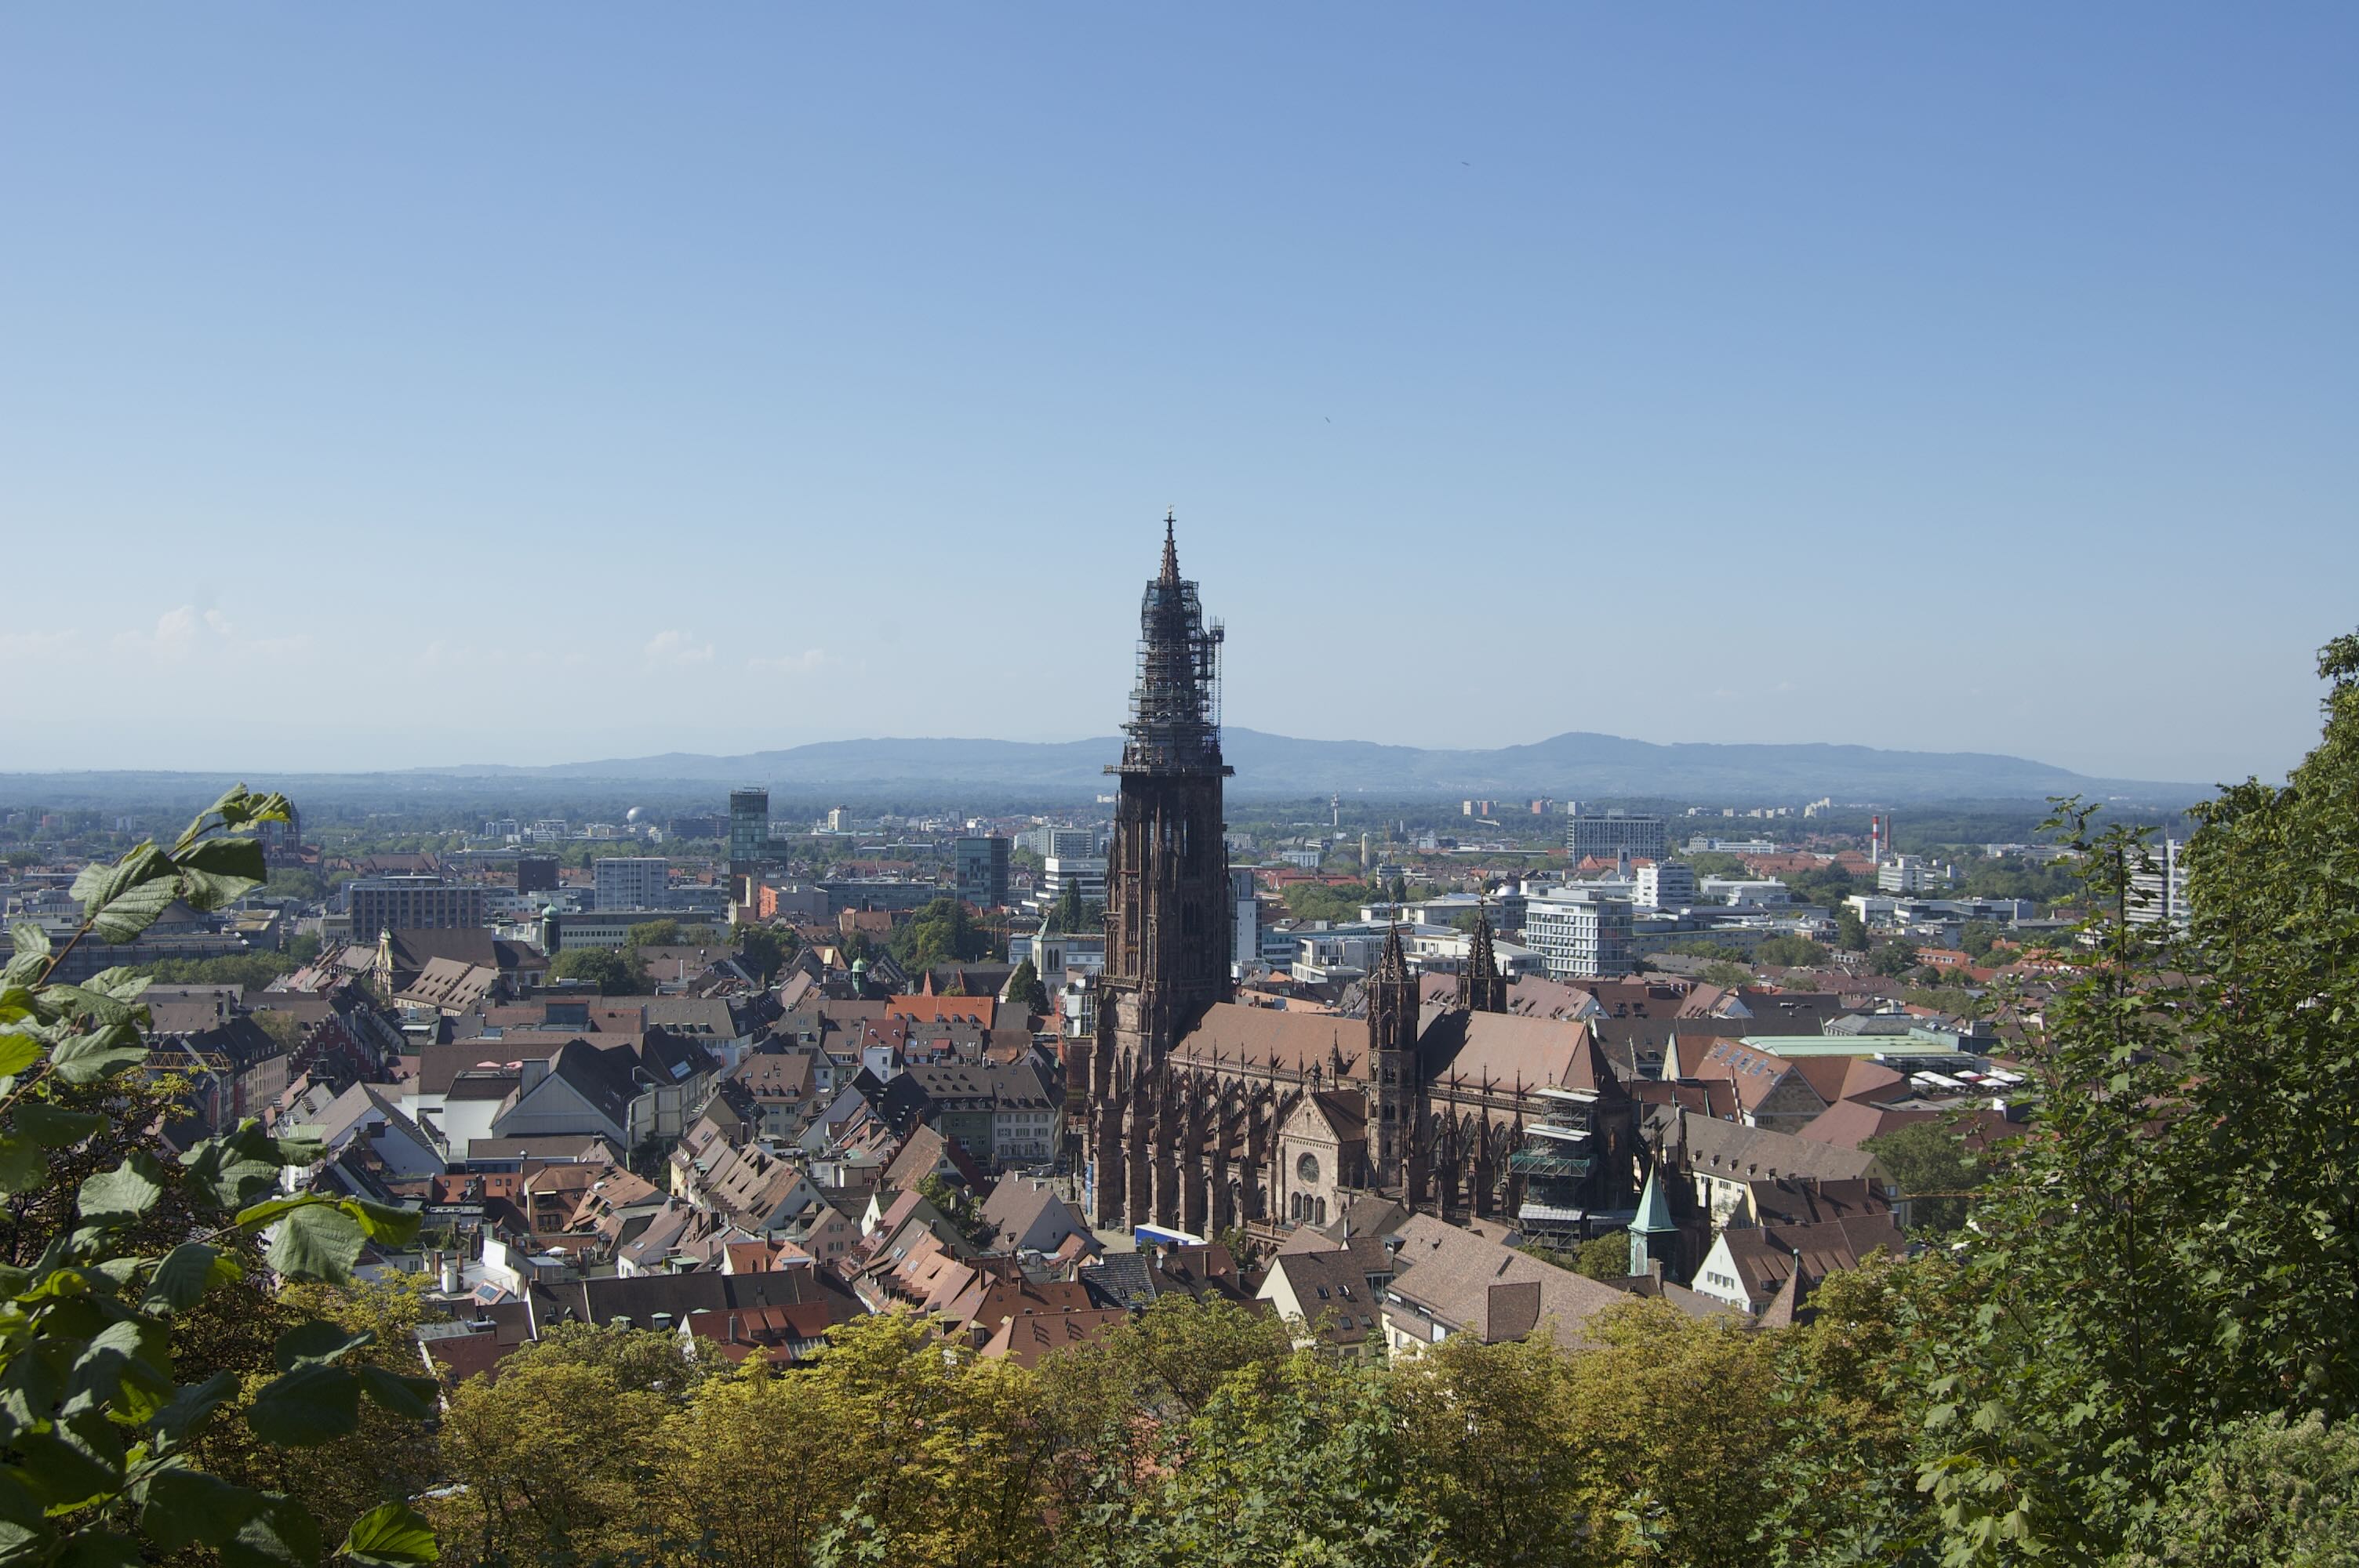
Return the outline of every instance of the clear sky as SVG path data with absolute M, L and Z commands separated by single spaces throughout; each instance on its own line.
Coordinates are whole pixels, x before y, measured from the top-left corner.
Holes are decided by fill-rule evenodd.
M 2317 734 L 2314 647 L 2359 622 L 2359 5 L 1097 4 L 8 7 L 0 21 L 0 769 L 125 765 L 329 769 L 750 750 L 875 733 L 1060 739 L 1111 732 L 1166 505 L 1180 509 L 1181 562 L 1229 627 L 1228 719 L 1287 734 L 1493 746 L 1580 728 L 1658 740 L 1811 741 L 2009 752 L 2113 776 L 2203 780 L 2283 770 Z

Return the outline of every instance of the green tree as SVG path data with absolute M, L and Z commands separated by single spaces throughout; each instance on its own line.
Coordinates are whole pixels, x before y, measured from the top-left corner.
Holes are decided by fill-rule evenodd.
M 682 927 L 678 920 L 667 917 L 651 921 L 634 924 L 627 930 L 625 946 L 631 948 L 679 946 L 683 941 Z
M 1011 976 L 1006 992 L 1008 1000 L 1037 1016 L 1046 1014 L 1050 1007 L 1046 989 L 1031 959 L 1027 957 L 1016 968 Z
M 1044 929 L 1069 934 L 1081 934 L 1100 931 L 1103 925 L 1103 904 L 1082 900 L 1078 884 L 1069 882 L 1053 906 Z
M 1332 924 L 1357 922 L 1362 907 L 1386 900 L 1386 889 L 1366 882 L 1332 885 L 1306 881 L 1295 883 L 1287 889 L 1283 897 L 1289 914 L 1298 919 L 1328 921 Z
M 2241 1419 L 2175 1454 L 2159 1471 L 2163 1487 L 2153 1512 L 2133 1523 L 2127 1548 L 2114 1562 L 2119 1568 L 2268 1568 L 2280 1564 L 2338 1564 L 2353 1563 L 2359 1536 L 2359 1427 L 2348 1422 L 2330 1424 L 2314 1411 L 2297 1420 L 2279 1412 Z
M 270 871 L 262 892 L 271 897 L 315 903 L 323 900 L 327 893 L 326 884 L 317 873 L 295 868 L 283 868 Z
M 1773 1418 L 1778 1387 L 1773 1341 L 1728 1320 L 1695 1321 L 1664 1302 L 1639 1300 L 1600 1314 L 1582 1327 L 1592 1347 L 1567 1359 L 1561 1399 L 1567 1412 L 1561 1442 L 1573 1481 L 1565 1509 L 1567 1528 L 1593 1531 L 1591 1562 L 1748 1565 L 1759 1560 L 1750 1537 L 1777 1500 L 1772 1464 L 1782 1442 Z
M 1960 947 L 1976 960 L 1981 960 L 1990 954 L 1999 936 L 1999 928 L 1995 923 L 1984 921 L 1967 922 L 1962 929 Z
M 1900 978 L 1917 967 L 1919 950 L 1915 944 L 1903 940 L 1892 940 L 1875 947 L 1869 957 L 1870 972 L 1888 978 Z
M 1723 958 L 1716 958 L 1705 965 L 1699 977 L 1705 984 L 1725 988 L 1737 988 L 1754 984 L 1755 977 L 1746 966 Z
M 727 1365 L 716 1341 L 693 1336 L 684 1344 L 678 1333 L 632 1327 L 617 1324 L 595 1325 L 565 1323 L 545 1328 L 533 1347 L 538 1364 L 581 1365 L 600 1368 L 612 1378 L 617 1389 L 672 1398 L 683 1397 L 695 1391 L 705 1379 Z
M 584 947 L 562 951 L 552 959 L 548 971 L 553 979 L 582 981 L 595 984 L 603 996 L 646 994 L 650 989 L 645 971 L 632 952 Z
M 1867 949 L 1869 939 L 1865 925 L 1856 912 L 1845 906 L 1836 914 L 1836 946 L 1847 952 L 1864 952 Z
M 1386 1399 L 1381 1376 L 1362 1365 L 1307 1351 L 1278 1362 L 1266 1379 L 1232 1377 L 1214 1386 L 1199 1415 L 1165 1431 L 1163 1473 L 1142 1508 L 1135 1505 L 1097 1561 L 1119 1568 L 1184 1563 L 1215 1568 L 1260 1568 L 1264 1564 L 1353 1564 L 1357 1568 L 1403 1568 L 1432 1561 L 1435 1523 L 1410 1498 L 1413 1454 Z
M 741 924 L 733 927 L 731 935 L 737 952 L 764 985 L 777 978 L 789 953 L 792 935 L 790 932 L 782 935 L 778 931 L 764 925 Z
M 599 1561 L 642 1545 L 647 1533 L 647 1490 L 656 1457 L 655 1440 L 670 1408 L 663 1394 L 624 1387 L 609 1365 L 550 1353 L 533 1344 L 505 1359 L 496 1383 L 472 1378 L 451 1394 L 440 1433 L 442 1460 L 454 1487 L 441 1490 L 429 1506 L 440 1534 L 449 1542 L 467 1542 L 480 1559 L 494 1561 Z
M 1630 1249 L 1628 1231 L 1617 1229 L 1582 1242 L 1574 1253 L 1571 1267 L 1586 1277 L 1603 1281 L 1617 1281 L 1629 1277 Z
M 1851 873 L 1839 865 L 1832 864 L 1783 876 L 1795 903 L 1833 909 L 1860 890 Z
M 256 989 L 266 988 L 273 981 L 300 967 L 288 952 L 260 951 L 201 959 L 158 960 L 137 967 L 137 972 L 161 983 L 179 985 L 227 985 Z
M 668 1417 L 659 1439 L 658 1479 L 646 1496 L 662 1514 L 662 1527 L 678 1557 L 681 1547 L 693 1549 L 694 1560 L 723 1568 L 766 1568 L 810 1563 L 817 1542 L 853 1502 L 857 1491 L 857 1448 L 847 1449 L 848 1434 L 800 1380 L 777 1374 L 764 1355 L 748 1357 L 735 1371 L 706 1380 L 689 1402 Z
M 1437 1521 L 1450 1560 L 1472 1564 L 1571 1564 L 1590 1560 L 1573 1498 L 1578 1476 L 1567 1395 L 1568 1362 L 1550 1336 L 1538 1334 L 1521 1344 L 1484 1344 L 1473 1335 L 1448 1337 L 1405 1364 L 1391 1380 L 1394 1402 L 1413 1455 L 1411 1493 L 1420 1510 Z
M 130 1146 L 115 1164 L 79 1176 L 66 1225 L 53 1225 L 38 1258 L 0 1271 L 0 1553 L 16 1562 L 122 1563 L 201 1546 L 260 1561 L 317 1562 L 320 1526 L 306 1503 L 284 1490 L 244 1485 L 204 1468 L 199 1450 L 208 1426 L 241 1390 L 239 1368 L 206 1364 L 175 1331 L 196 1321 L 207 1298 L 242 1284 L 256 1237 L 270 1233 L 267 1267 L 288 1280 L 343 1280 L 368 1238 L 397 1243 L 415 1231 L 415 1217 L 359 1199 L 274 1195 L 280 1169 L 316 1159 L 318 1146 L 270 1138 L 251 1120 L 224 1136 L 198 1141 L 168 1168 L 152 1146 Z M 117 967 L 70 986 L 52 978 L 83 942 L 130 942 L 177 900 L 201 910 L 222 907 L 261 883 L 266 870 L 254 827 L 292 816 L 284 797 L 229 790 L 167 849 L 144 841 L 115 862 L 88 865 L 73 884 L 84 918 L 60 948 L 32 921 L 13 925 L 14 955 L 0 976 L 0 1184 L 21 1240 L 29 1218 L 16 1200 L 62 1185 L 92 1144 L 123 1148 L 119 1105 L 93 1108 L 91 1095 L 147 1061 L 145 979 Z M 260 1443 L 282 1449 L 317 1447 L 354 1431 L 363 1397 L 408 1416 L 424 1416 L 431 1383 L 352 1361 L 372 1336 L 311 1319 L 275 1335 L 273 1375 L 242 1402 L 245 1423 Z M 361 1514 L 341 1549 L 359 1561 L 424 1563 L 435 1553 L 422 1521 L 397 1502 Z
M 988 1247 L 995 1238 L 995 1232 L 983 1217 L 970 1193 L 963 1185 L 956 1184 L 939 1173 L 929 1173 L 919 1180 L 917 1190 L 920 1197 L 953 1224 L 967 1239 L 978 1247 Z
M 1954 1195 L 1976 1190 L 1982 1180 L 1980 1164 L 1956 1130 L 1939 1121 L 1920 1121 L 1864 1141 L 1861 1149 L 1876 1156 L 1888 1174 L 1910 1199 L 1910 1231 L 1939 1237 L 1959 1229 L 1966 1220 L 1969 1198 Z
M 1766 937 L 1756 948 L 1754 957 L 1757 964 L 1781 968 L 1811 968 L 1825 964 L 1830 955 L 1826 947 L 1805 937 L 1787 935 Z
M 963 901 L 945 897 L 935 899 L 918 911 L 911 921 L 895 929 L 889 946 L 896 958 L 912 971 L 944 964 L 973 961 L 989 956 L 992 944 L 990 931 L 975 923 Z

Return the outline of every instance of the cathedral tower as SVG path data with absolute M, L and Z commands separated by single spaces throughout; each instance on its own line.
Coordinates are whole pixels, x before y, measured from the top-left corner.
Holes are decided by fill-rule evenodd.
M 1456 998 L 1459 1008 L 1476 1012 L 1505 1012 L 1506 1009 L 1506 982 L 1496 963 L 1492 931 L 1485 910 L 1478 909 L 1477 924 L 1472 935 L 1468 960 L 1459 973 Z
M 1380 1189 L 1397 1189 L 1405 1180 L 1407 1159 L 1421 1093 L 1417 1054 L 1419 1016 L 1419 986 L 1408 968 L 1397 925 L 1390 931 L 1381 957 L 1368 983 L 1367 1014 L 1373 1103 L 1368 1113 L 1368 1142 L 1371 1184 Z
M 1223 810 L 1223 779 L 1233 771 L 1221 760 L 1218 665 L 1223 631 L 1205 625 L 1195 583 L 1180 578 L 1169 516 L 1159 573 L 1145 589 L 1136 680 L 1121 762 L 1106 770 L 1119 778 L 1114 832 L 1107 852 L 1104 968 L 1099 982 L 1087 1150 L 1092 1173 L 1091 1218 L 1099 1226 L 1178 1222 L 1175 1196 L 1145 1190 L 1156 1167 L 1135 1144 L 1148 1137 L 1169 1143 L 1177 1109 L 1159 1094 L 1161 1068 L 1173 1045 L 1199 1022 L 1212 1004 L 1231 999 L 1231 918 Z

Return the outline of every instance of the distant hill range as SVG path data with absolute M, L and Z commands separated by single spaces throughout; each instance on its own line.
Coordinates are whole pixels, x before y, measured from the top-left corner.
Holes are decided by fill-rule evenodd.
M 1579 799 L 1586 796 L 1783 801 L 1831 795 L 1839 800 L 2039 799 L 2066 793 L 2181 806 L 2211 793 L 2194 784 L 2093 778 L 2022 758 L 1984 753 L 1907 752 L 1834 744 L 1658 744 L 1595 733 L 1570 732 L 1531 744 L 1488 750 L 1433 750 L 1365 742 L 1302 740 L 1232 727 L 1224 731 L 1224 752 L 1236 772 L 1231 792 L 1240 795 L 1373 795 Z M 678 753 L 530 768 L 493 766 L 420 769 L 413 772 L 455 777 L 768 785 L 799 793 L 929 786 L 1058 793 L 1108 788 L 1103 768 L 1120 755 L 1117 737 L 1057 743 L 951 739 L 885 739 L 832 741 L 726 757 Z

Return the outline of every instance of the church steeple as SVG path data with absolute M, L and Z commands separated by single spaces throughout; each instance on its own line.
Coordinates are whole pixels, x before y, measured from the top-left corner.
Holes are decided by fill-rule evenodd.
M 1648 1275 L 1654 1264 L 1662 1264 L 1667 1271 L 1675 1266 L 1679 1229 L 1672 1217 L 1655 1166 L 1649 1162 L 1637 1212 L 1629 1228 L 1629 1271 L 1632 1276 Z
M 1101 1226 L 1179 1222 L 1178 1194 L 1169 1188 L 1169 1163 L 1146 1163 L 1139 1136 L 1108 1087 L 1120 1078 L 1151 1081 L 1177 1043 L 1232 993 L 1230 890 L 1223 817 L 1223 780 L 1233 771 L 1223 762 L 1220 744 L 1219 661 L 1223 631 L 1204 620 L 1195 584 L 1178 573 L 1174 517 L 1168 514 L 1158 573 L 1144 589 L 1133 694 L 1121 759 L 1106 770 L 1120 778 L 1106 868 L 1105 949 L 1092 1065 L 1096 1097 L 1088 1145 L 1092 1218 Z
M 1369 1119 L 1371 1173 L 1375 1185 L 1388 1188 L 1402 1181 L 1421 1087 L 1418 1064 L 1419 1009 L 1418 983 L 1405 955 L 1397 925 L 1388 929 L 1385 946 L 1368 982 L 1369 1078 L 1374 1102 Z
M 1478 907 L 1477 923 L 1471 936 L 1469 956 L 1458 977 L 1457 1003 L 1464 1011 L 1478 1012 L 1506 1012 L 1506 980 L 1498 967 L 1493 944 L 1493 935 L 1485 907 Z

